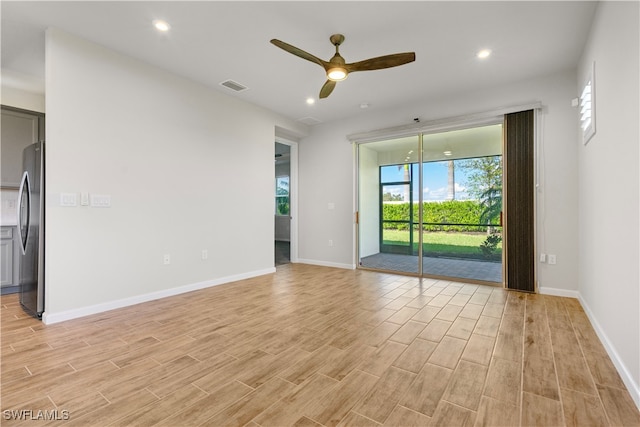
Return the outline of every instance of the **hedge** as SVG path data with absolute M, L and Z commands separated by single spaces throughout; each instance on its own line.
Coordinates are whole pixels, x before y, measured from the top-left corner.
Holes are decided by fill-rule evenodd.
M 464 201 L 452 200 L 454 201 L 432 202 L 423 202 L 424 223 L 423 230 L 428 231 L 482 232 L 486 232 L 488 227 L 476 226 L 446 226 L 438 224 L 444 223 L 467 224 L 481 224 L 480 217 L 484 208 L 479 201 L 468 200 Z M 395 220 L 409 221 L 409 203 L 391 203 L 387 202 L 382 205 L 382 217 L 384 221 Z M 393 229 L 404 230 L 408 229 L 408 224 L 404 223 L 394 223 L 384 222 L 382 226 L 386 229 Z M 417 223 L 419 206 L 416 202 L 413 206 L 414 216 L 414 223 Z M 438 225 L 426 225 L 429 223 L 435 223 Z

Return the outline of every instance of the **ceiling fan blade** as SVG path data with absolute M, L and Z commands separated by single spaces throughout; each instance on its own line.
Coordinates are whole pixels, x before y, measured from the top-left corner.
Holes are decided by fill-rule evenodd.
M 406 52 L 404 53 L 392 54 L 373 58 L 349 64 L 345 64 L 345 66 L 349 72 L 375 70 L 389 68 L 409 63 L 415 61 L 415 52 Z
M 325 67 L 325 61 L 303 50 L 289 44 L 273 38 L 270 42 L 276 46 L 282 49 L 299 57 L 315 63 L 321 66 Z
M 327 97 L 331 94 L 335 87 L 337 81 L 327 80 L 321 89 L 319 97 L 322 99 Z

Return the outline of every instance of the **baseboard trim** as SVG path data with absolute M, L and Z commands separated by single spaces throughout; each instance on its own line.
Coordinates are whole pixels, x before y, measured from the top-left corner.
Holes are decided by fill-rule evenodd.
M 581 295 L 579 296 L 579 300 L 595 331 L 612 361 L 631 396 L 640 411 L 640 386 L 635 382 L 626 365 L 621 359 L 613 346 L 588 305 Z
M 20 286 L 18 285 L 16 286 L 8 286 L 0 288 L 0 295 L 5 295 L 9 294 L 18 293 L 20 292 Z
M 603 345 L 629 392 L 637 407 L 640 409 L 640 386 L 634 380 L 627 367 L 620 357 L 601 326 L 588 305 L 581 295 L 579 291 L 576 291 L 545 287 L 539 287 L 539 294 L 565 297 L 569 297 L 578 299 L 591 323 L 596 333 Z
M 337 263 L 307 259 L 298 258 L 295 263 L 307 264 L 321 266 L 337 268 L 354 270 L 356 268 L 355 264 L 347 264 Z
M 545 295 L 567 297 L 579 299 L 580 295 L 578 291 L 570 290 L 555 288 L 543 287 L 539 287 L 539 293 Z
M 44 312 L 42 317 L 43 323 L 48 325 L 87 316 L 142 303 L 190 292 L 228 283 L 274 273 L 276 272 L 275 267 L 229 276 L 163 290 L 93 305 L 55 313 Z

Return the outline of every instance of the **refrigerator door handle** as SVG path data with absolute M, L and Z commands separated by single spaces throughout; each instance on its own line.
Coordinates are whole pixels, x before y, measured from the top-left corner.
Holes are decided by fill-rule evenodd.
M 27 242 L 29 231 L 31 195 L 31 191 L 28 173 L 26 170 L 22 177 L 18 195 L 17 208 L 17 228 L 18 238 L 20 242 L 20 247 L 23 255 L 27 254 L 26 253 Z M 24 236 L 22 232 L 23 226 L 22 220 L 23 218 L 23 197 L 25 186 L 27 191 L 26 222 L 26 230 Z

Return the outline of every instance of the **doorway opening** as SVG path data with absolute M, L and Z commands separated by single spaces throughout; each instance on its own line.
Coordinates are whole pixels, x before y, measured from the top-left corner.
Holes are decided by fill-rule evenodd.
M 293 203 L 292 157 L 293 145 L 276 141 L 274 155 L 275 162 L 274 201 L 274 263 L 276 266 L 290 263 L 292 260 L 292 217 Z
M 484 283 L 503 284 L 502 219 L 502 151 L 503 143 L 501 122 L 486 126 L 358 144 L 358 262 L 360 267 L 379 270 L 400 272 L 428 277 Z

